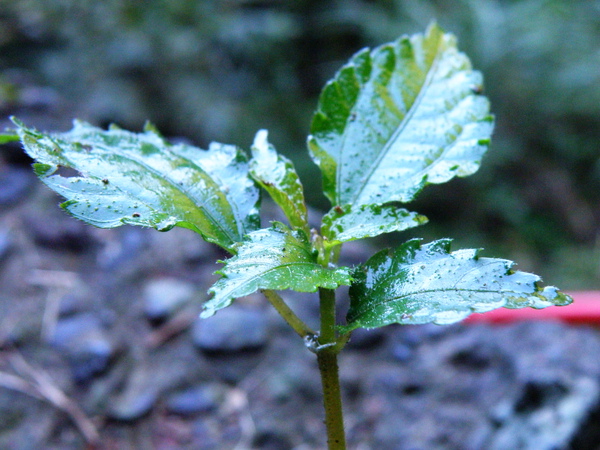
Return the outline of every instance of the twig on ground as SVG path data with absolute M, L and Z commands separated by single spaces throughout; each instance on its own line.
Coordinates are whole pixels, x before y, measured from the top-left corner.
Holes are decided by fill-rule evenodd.
M 184 331 L 192 325 L 199 316 L 198 308 L 192 306 L 181 311 L 155 330 L 148 334 L 145 340 L 146 346 L 150 348 L 155 348 L 160 346 L 173 337 Z
M 21 392 L 41 400 L 45 400 L 57 408 L 68 414 L 84 437 L 88 444 L 93 445 L 97 444 L 99 440 L 99 434 L 97 428 L 80 407 L 55 385 L 53 381 L 47 373 L 41 369 L 35 368 L 28 363 L 17 351 L 11 351 L 7 356 L 7 360 L 18 375 L 14 375 L 4 372 L 0 372 L 0 386 Z
M 29 284 L 42 287 L 47 288 L 46 306 L 44 312 L 42 323 L 42 339 L 47 340 L 53 335 L 58 318 L 60 302 L 64 295 L 75 287 L 79 281 L 78 274 L 74 272 L 55 270 L 45 270 L 38 269 L 32 270 L 27 280 Z

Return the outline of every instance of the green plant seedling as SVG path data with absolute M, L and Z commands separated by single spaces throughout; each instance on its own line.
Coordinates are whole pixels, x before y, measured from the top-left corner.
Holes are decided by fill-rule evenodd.
M 276 152 L 264 129 L 257 133 L 249 155 L 236 146 L 214 143 L 206 151 L 186 144 L 170 144 L 149 124 L 143 133 L 132 133 L 113 126 L 106 131 L 76 120 L 71 131 L 63 133 L 41 133 L 14 119 L 16 133 L 3 135 L 2 142 L 20 139 L 26 152 L 35 160 L 34 171 L 46 185 L 67 199 L 60 206 L 77 218 L 103 229 L 134 224 L 166 231 L 176 226 L 189 229 L 232 254 L 218 273 L 222 276 L 209 290 L 212 296 L 204 305 L 202 317 L 208 318 L 237 299 L 260 290 L 316 356 L 322 379 L 328 445 L 330 449 L 345 449 L 345 445 L 337 357 L 354 330 L 395 324 L 454 323 L 471 314 L 499 308 L 539 308 L 568 304 L 573 300 L 553 287 L 541 287 L 539 276 L 514 270 L 512 261 L 479 256 L 479 250 L 451 250 L 451 240 L 443 239 L 426 244 L 414 238 L 394 249 L 381 250 L 357 268 L 337 265 L 343 243 L 419 226 L 428 219 L 404 208 L 425 186 L 476 173 L 488 147 L 494 124 L 487 98 L 481 94 L 482 75 L 472 69 L 469 59 L 457 49 L 455 37 L 432 23 L 423 35 L 404 36 L 391 43 L 357 52 L 324 88 L 312 121 L 308 143 L 309 153 L 322 172 L 324 193 L 333 206 L 323 217 L 320 230 L 309 229 L 302 185 L 291 161 Z M 319 292 L 321 329 L 313 332 L 290 308 L 277 291 Z M 265 190 L 284 213 L 288 223 L 273 222 L 269 228 L 259 228 L 260 189 Z M 350 307 L 343 324 L 337 321 L 335 288 L 349 285 Z M 75 175 L 66 177 L 58 168 L 70 168 Z

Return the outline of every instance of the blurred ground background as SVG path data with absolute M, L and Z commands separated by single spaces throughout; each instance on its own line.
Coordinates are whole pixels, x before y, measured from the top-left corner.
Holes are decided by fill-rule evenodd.
M 315 180 L 321 175 L 309 159 L 304 142 L 321 87 L 350 56 L 364 46 L 377 46 L 406 33 L 422 32 L 433 18 L 459 38 L 460 48 L 469 55 L 475 67 L 485 73 L 485 91 L 498 118 L 493 143 L 478 174 L 442 186 L 429 186 L 409 208 L 429 216 L 430 224 L 398 236 L 385 236 L 372 244 L 390 244 L 417 235 L 426 239 L 456 237 L 455 247 L 486 247 L 485 256 L 501 256 L 517 261 L 520 269 L 539 273 L 547 281 L 567 290 L 600 288 L 600 250 L 597 236 L 600 223 L 600 1 L 574 0 L 308 0 L 157 1 L 0 0 L 0 128 L 9 126 L 8 115 L 45 130 L 68 130 L 73 117 L 103 126 L 115 123 L 134 132 L 150 119 L 166 136 L 184 138 L 205 148 L 211 139 L 248 148 L 258 128 L 269 129 L 270 139 L 281 152 L 293 159 L 304 180 Z M 177 340 L 169 342 L 145 307 L 153 301 L 149 284 L 173 278 L 189 292 L 189 283 L 207 288 L 214 266 L 198 270 L 220 255 L 202 245 L 189 244 L 178 230 L 172 238 L 145 230 L 91 231 L 61 214 L 55 205 L 58 199 L 37 185 L 28 168 L 29 162 L 16 146 L 5 146 L 0 156 L 2 342 L 31 350 L 28 356 L 63 380 L 65 391 L 83 398 L 88 410 L 114 420 L 136 420 L 156 408 L 159 398 L 176 384 L 188 387 L 186 379 L 215 380 L 186 366 L 184 380 L 170 381 L 140 400 L 134 394 L 144 391 L 148 363 L 153 367 L 163 357 L 154 350 L 165 342 L 183 347 L 170 353 L 181 356 L 194 351 Z M 61 372 L 61 358 L 35 346 L 35 338 L 64 349 L 89 336 L 90 348 L 72 350 L 69 376 Z M 223 412 L 219 431 L 234 413 L 245 412 L 239 391 L 227 390 L 230 410 Z M 316 211 L 329 207 L 314 183 L 306 183 L 310 203 Z M 316 396 L 315 414 L 320 414 L 317 386 L 288 386 L 278 379 L 273 389 L 302 389 Z M 319 440 L 319 418 L 310 430 L 304 420 L 302 433 L 314 447 Z M 58 270 L 67 274 L 64 286 L 31 269 Z M 125 405 L 110 408 L 98 400 L 115 389 Z M 386 442 L 360 434 L 369 427 L 356 418 L 356 442 Z M 209 396 L 209 411 L 225 387 L 219 385 L 195 395 Z M 280 437 L 254 434 L 254 445 L 265 449 Z M 56 436 L 56 423 L 49 421 L 45 431 L 63 447 L 70 437 Z M 173 436 L 188 429 L 179 421 L 169 422 L 164 435 Z M 163 252 L 151 249 L 176 242 L 187 248 L 181 251 Z M 133 339 L 150 339 L 153 344 L 144 351 L 129 342 Z M 18 425 L 37 403 L 10 417 Z M 218 373 L 217 379 L 236 384 L 240 375 Z M 178 329 L 171 309 L 160 319 Z M 226 436 L 205 424 L 201 435 Z M 153 267 L 148 258 L 166 255 L 167 260 Z M 231 442 L 240 442 L 245 432 L 231 431 Z M 7 365 L 23 369 L 11 353 Z M 369 250 L 357 249 L 358 261 L 369 255 Z M 141 298 L 132 312 L 127 299 Z M 243 345 L 255 349 L 267 344 L 263 341 Z M 126 439 L 120 427 L 111 436 Z

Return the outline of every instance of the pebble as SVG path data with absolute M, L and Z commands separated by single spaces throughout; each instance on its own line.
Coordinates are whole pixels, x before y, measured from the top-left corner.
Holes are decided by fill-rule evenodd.
M 116 399 L 113 399 L 111 407 L 107 414 L 114 419 L 130 422 L 145 416 L 154 406 L 158 398 L 158 393 L 152 389 L 133 389 L 128 391 L 124 397 Z
M 43 247 L 63 252 L 66 251 L 76 253 L 84 252 L 92 248 L 95 243 L 91 234 L 91 227 L 83 222 L 74 219 L 66 214 L 54 205 L 45 210 L 38 211 L 34 214 L 30 214 L 26 219 L 27 230 L 32 236 L 36 244 Z
M 205 384 L 189 388 L 185 390 L 176 392 L 170 395 L 166 400 L 166 407 L 169 412 L 185 416 L 208 412 L 215 410 L 222 401 L 223 397 L 222 389 L 216 384 Z
M 63 352 L 71 365 L 72 375 L 76 382 L 84 382 L 106 369 L 115 351 L 115 348 L 100 320 L 95 316 L 89 313 L 84 313 L 61 319 L 57 324 L 51 340 L 52 345 Z
M 188 302 L 193 296 L 195 292 L 195 285 L 175 278 L 161 278 L 151 280 L 144 286 L 144 310 L 147 317 L 152 320 L 158 320 L 167 318 Z
M 128 226 L 116 229 L 104 230 L 94 230 L 99 241 L 103 242 L 103 246 L 97 254 L 97 260 L 99 268 L 109 271 L 121 271 L 131 265 L 135 258 L 147 247 L 148 235 L 147 231 L 138 227 Z
M 268 341 L 268 319 L 265 311 L 235 306 L 231 306 L 218 312 L 213 316 L 207 319 L 198 319 L 192 329 L 192 341 L 201 350 L 212 352 L 235 352 L 245 350 L 262 348 Z
M 405 362 L 411 359 L 414 353 L 414 349 L 407 345 L 401 342 L 397 342 L 392 345 L 390 351 L 392 357 L 396 360 L 400 362 Z

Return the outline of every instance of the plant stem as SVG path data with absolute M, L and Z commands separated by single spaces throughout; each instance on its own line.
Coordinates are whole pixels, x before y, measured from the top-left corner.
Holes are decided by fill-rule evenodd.
M 262 292 L 270 303 L 299 336 L 303 338 L 316 335 L 316 333 L 302 321 L 276 292 L 272 290 L 262 290 Z
M 338 348 L 331 346 L 317 351 L 317 359 L 323 388 L 325 415 L 325 423 L 327 431 L 328 450 L 346 450 L 343 414 L 337 357 Z M 319 341 L 322 346 L 336 343 L 335 316 L 335 291 L 326 289 L 320 289 L 320 300 L 321 332 Z
M 319 288 L 320 302 L 320 317 L 321 327 L 319 340 L 321 345 L 330 344 L 336 342 L 336 333 L 335 326 L 336 322 L 335 299 L 335 291 L 330 289 Z
M 336 353 L 325 349 L 317 353 L 318 366 L 320 371 L 324 397 L 325 417 L 325 422 L 327 433 L 327 441 L 329 450 L 345 450 L 346 448 L 340 385 L 339 380 L 337 357 Z

